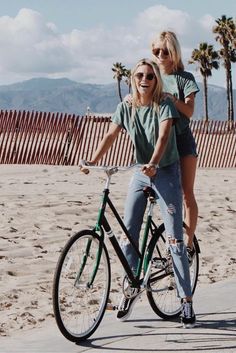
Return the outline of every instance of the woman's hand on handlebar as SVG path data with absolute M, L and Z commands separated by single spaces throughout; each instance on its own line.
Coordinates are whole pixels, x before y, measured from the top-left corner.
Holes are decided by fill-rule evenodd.
M 79 164 L 80 171 L 84 173 L 85 174 L 89 174 L 89 168 L 86 168 L 86 166 L 91 166 L 95 164 L 91 161 L 89 161 L 81 160 Z
M 146 175 L 149 177 L 152 177 L 156 175 L 157 170 L 157 166 L 153 164 L 146 164 L 142 166 L 141 171 Z

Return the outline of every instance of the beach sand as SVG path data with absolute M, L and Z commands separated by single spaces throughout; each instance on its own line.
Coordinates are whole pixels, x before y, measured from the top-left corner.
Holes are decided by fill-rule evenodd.
M 55 267 L 61 249 L 69 237 L 76 232 L 84 228 L 93 227 L 96 221 L 98 208 L 100 204 L 105 175 L 101 172 L 91 172 L 89 176 L 80 173 L 78 167 L 35 165 L 1 165 L 0 192 L 0 313 L 0 336 L 12 336 L 20 330 L 27 330 L 44 325 L 48 325 L 53 318 L 52 301 L 52 284 Z M 198 285 L 211 283 L 229 278 L 236 277 L 236 243 L 235 239 L 236 221 L 236 169 L 198 169 L 195 190 L 199 208 L 198 228 L 196 232 L 201 249 L 200 260 L 200 272 Z M 111 195 L 117 208 L 122 214 L 127 187 L 132 172 L 120 173 L 113 176 L 111 184 Z M 116 305 L 120 294 L 120 288 L 123 272 L 114 255 L 110 250 L 112 269 L 112 280 L 111 301 Z M 115 233 L 120 237 L 121 231 L 114 226 Z M 157 214 L 156 219 L 161 221 Z M 156 211 L 158 215 L 158 206 Z

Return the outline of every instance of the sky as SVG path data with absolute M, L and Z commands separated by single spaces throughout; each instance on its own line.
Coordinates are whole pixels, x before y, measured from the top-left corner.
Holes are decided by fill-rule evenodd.
M 198 82 L 203 81 L 195 65 L 189 65 L 188 61 L 194 48 L 198 48 L 200 42 L 206 42 L 218 50 L 218 44 L 212 31 L 216 19 L 223 15 L 236 18 L 236 4 L 235 0 L 216 1 L 212 0 L 197 1 L 193 0 L 165 0 L 160 1 L 146 0 L 68 0 L 64 1 L 56 0 L 0 0 L 0 85 L 15 83 L 37 77 L 60 78 L 65 77 L 78 82 L 87 83 L 105 84 L 114 82 L 112 68 L 114 63 L 121 62 L 127 69 L 131 69 L 140 58 L 151 57 L 150 44 L 155 35 L 162 30 L 170 30 L 175 31 L 180 41 L 185 68 L 193 73 Z M 225 71 L 223 67 L 219 71 L 213 70 L 213 77 L 209 79 L 209 83 L 225 87 Z M 235 64 L 233 64 L 233 82 L 236 73 Z

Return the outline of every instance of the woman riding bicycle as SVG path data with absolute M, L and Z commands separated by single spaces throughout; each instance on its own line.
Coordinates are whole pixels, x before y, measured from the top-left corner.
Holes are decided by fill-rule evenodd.
M 92 158 L 88 163 L 92 165 L 98 162 L 111 146 L 122 128 L 126 130 L 132 139 L 135 149 L 136 162 L 144 166 L 136 170 L 130 182 L 126 201 L 124 223 L 138 247 L 140 233 L 147 202 L 142 190 L 146 186 L 152 186 L 156 193 L 169 242 L 169 248 L 172 254 L 174 271 L 178 294 L 182 301 L 182 322 L 184 327 L 193 327 L 196 320 L 192 304 L 192 296 L 189 271 L 189 266 L 186 249 L 183 241 L 182 196 L 179 162 L 174 126 L 175 120 L 179 118 L 178 113 L 170 98 L 163 98 L 162 90 L 163 86 L 159 69 L 153 61 L 146 59 L 141 59 L 131 72 L 131 80 L 133 96 L 132 107 L 124 101 L 118 105 L 108 131 L 94 153 Z M 118 320 L 125 321 L 129 316 L 133 306 L 139 295 L 140 290 L 136 288 L 136 295 L 131 298 L 122 297 L 117 316 Z M 132 269 L 136 271 L 138 258 L 136 253 L 130 244 L 123 244 L 123 250 Z M 82 172 L 87 169 L 81 168 Z

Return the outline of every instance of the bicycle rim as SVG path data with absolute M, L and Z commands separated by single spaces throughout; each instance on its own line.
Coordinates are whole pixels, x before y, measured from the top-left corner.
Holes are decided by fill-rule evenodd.
M 85 230 L 74 235 L 68 242 L 62 252 L 55 272 L 53 290 L 53 303 L 55 318 L 58 326 L 63 335 L 71 341 L 76 342 L 82 341 L 91 336 L 100 324 L 106 308 L 110 287 L 110 265 L 107 250 L 104 244 L 101 244 L 96 233 L 89 230 Z M 97 270 L 95 270 L 99 252 L 101 252 L 100 261 Z M 94 275 L 94 279 L 91 286 L 90 283 Z

